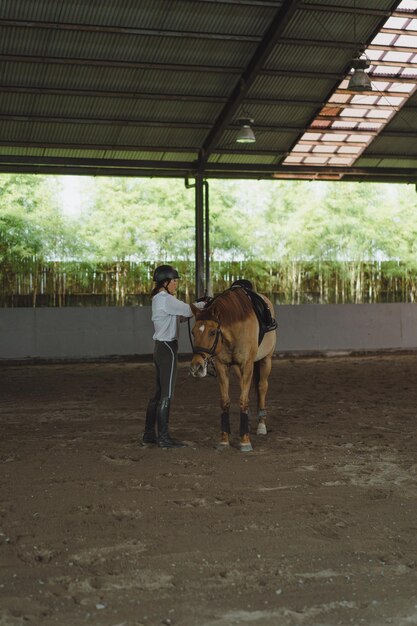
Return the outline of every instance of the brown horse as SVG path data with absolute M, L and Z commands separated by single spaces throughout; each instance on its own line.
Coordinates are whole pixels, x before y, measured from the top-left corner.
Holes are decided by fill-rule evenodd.
M 219 381 L 221 400 L 221 439 L 218 447 L 229 446 L 230 425 L 229 416 L 230 405 L 229 386 L 230 366 L 235 366 L 240 382 L 240 450 L 251 451 L 252 447 L 249 434 L 249 393 L 254 370 L 257 389 L 258 411 L 257 419 L 258 423 L 257 434 L 267 434 L 265 400 L 268 387 L 268 379 L 271 369 L 271 361 L 276 341 L 276 330 L 266 332 L 259 346 L 259 323 L 249 296 L 244 289 L 239 287 L 227 290 L 215 298 L 209 306 L 201 310 L 191 305 L 196 320 L 192 331 L 194 340 L 193 357 L 190 366 L 190 373 L 196 377 L 205 377 L 209 360 L 213 360 Z M 273 305 L 266 297 L 262 297 L 274 317 Z

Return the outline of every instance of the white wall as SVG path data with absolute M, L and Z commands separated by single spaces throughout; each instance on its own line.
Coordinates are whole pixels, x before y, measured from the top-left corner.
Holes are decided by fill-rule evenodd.
M 89 359 L 119 356 L 147 355 L 153 352 L 152 330 L 150 307 L 114 308 L 72 308 L 28 308 L 0 309 L 0 359 Z M 276 312 L 279 330 L 277 353 L 315 353 L 344 351 L 417 350 L 417 304 L 371 304 L 367 305 L 278 305 Z M 187 324 L 182 324 L 179 351 L 183 353 L 191 353 Z

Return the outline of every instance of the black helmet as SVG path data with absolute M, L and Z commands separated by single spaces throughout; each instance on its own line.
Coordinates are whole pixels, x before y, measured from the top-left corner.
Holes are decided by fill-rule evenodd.
M 238 279 L 233 282 L 232 287 L 240 286 L 241 287 L 248 290 L 253 290 L 253 287 L 252 282 L 246 279 Z
M 169 265 L 159 265 L 155 270 L 153 276 L 153 280 L 156 282 L 161 282 L 166 280 L 177 279 L 179 278 L 179 274 L 175 268 Z

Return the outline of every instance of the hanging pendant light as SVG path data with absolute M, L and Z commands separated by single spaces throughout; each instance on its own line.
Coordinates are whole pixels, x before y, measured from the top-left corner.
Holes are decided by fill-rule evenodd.
M 361 58 L 358 54 L 352 61 L 353 73 L 350 78 L 348 86 L 348 90 L 353 91 L 359 92 L 368 91 L 372 91 L 372 84 L 368 74 L 365 73 L 365 69 L 369 68 L 370 64 L 369 60 L 366 58 Z
M 256 138 L 254 132 L 251 127 L 254 122 L 253 118 L 241 118 L 238 120 L 241 127 L 236 137 L 236 143 L 256 143 Z
M 365 56 L 361 56 L 360 48 L 356 55 L 352 60 L 352 65 L 353 71 L 348 84 L 348 90 L 357 92 L 372 91 L 372 85 L 369 76 L 365 73 L 365 69 L 368 69 L 370 65 L 369 59 Z M 356 14 L 356 0 L 354 0 L 353 25 L 353 33 L 355 44 L 356 46 L 358 41 L 357 35 Z

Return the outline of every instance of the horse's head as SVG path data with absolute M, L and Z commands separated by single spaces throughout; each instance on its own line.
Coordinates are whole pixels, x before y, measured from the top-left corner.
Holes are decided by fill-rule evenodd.
M 222 332 L 220 326 L 220 321 L 206 309 L 201 310 L 193 305 L 191 305 L 196 320 L 192 330 L 193 338 L 193 357 L 190 364 L 190 373 L 195 377 L 204 377 L 207 373 L 207 366 L 209 359 L 214 357 L 221 349 Z

